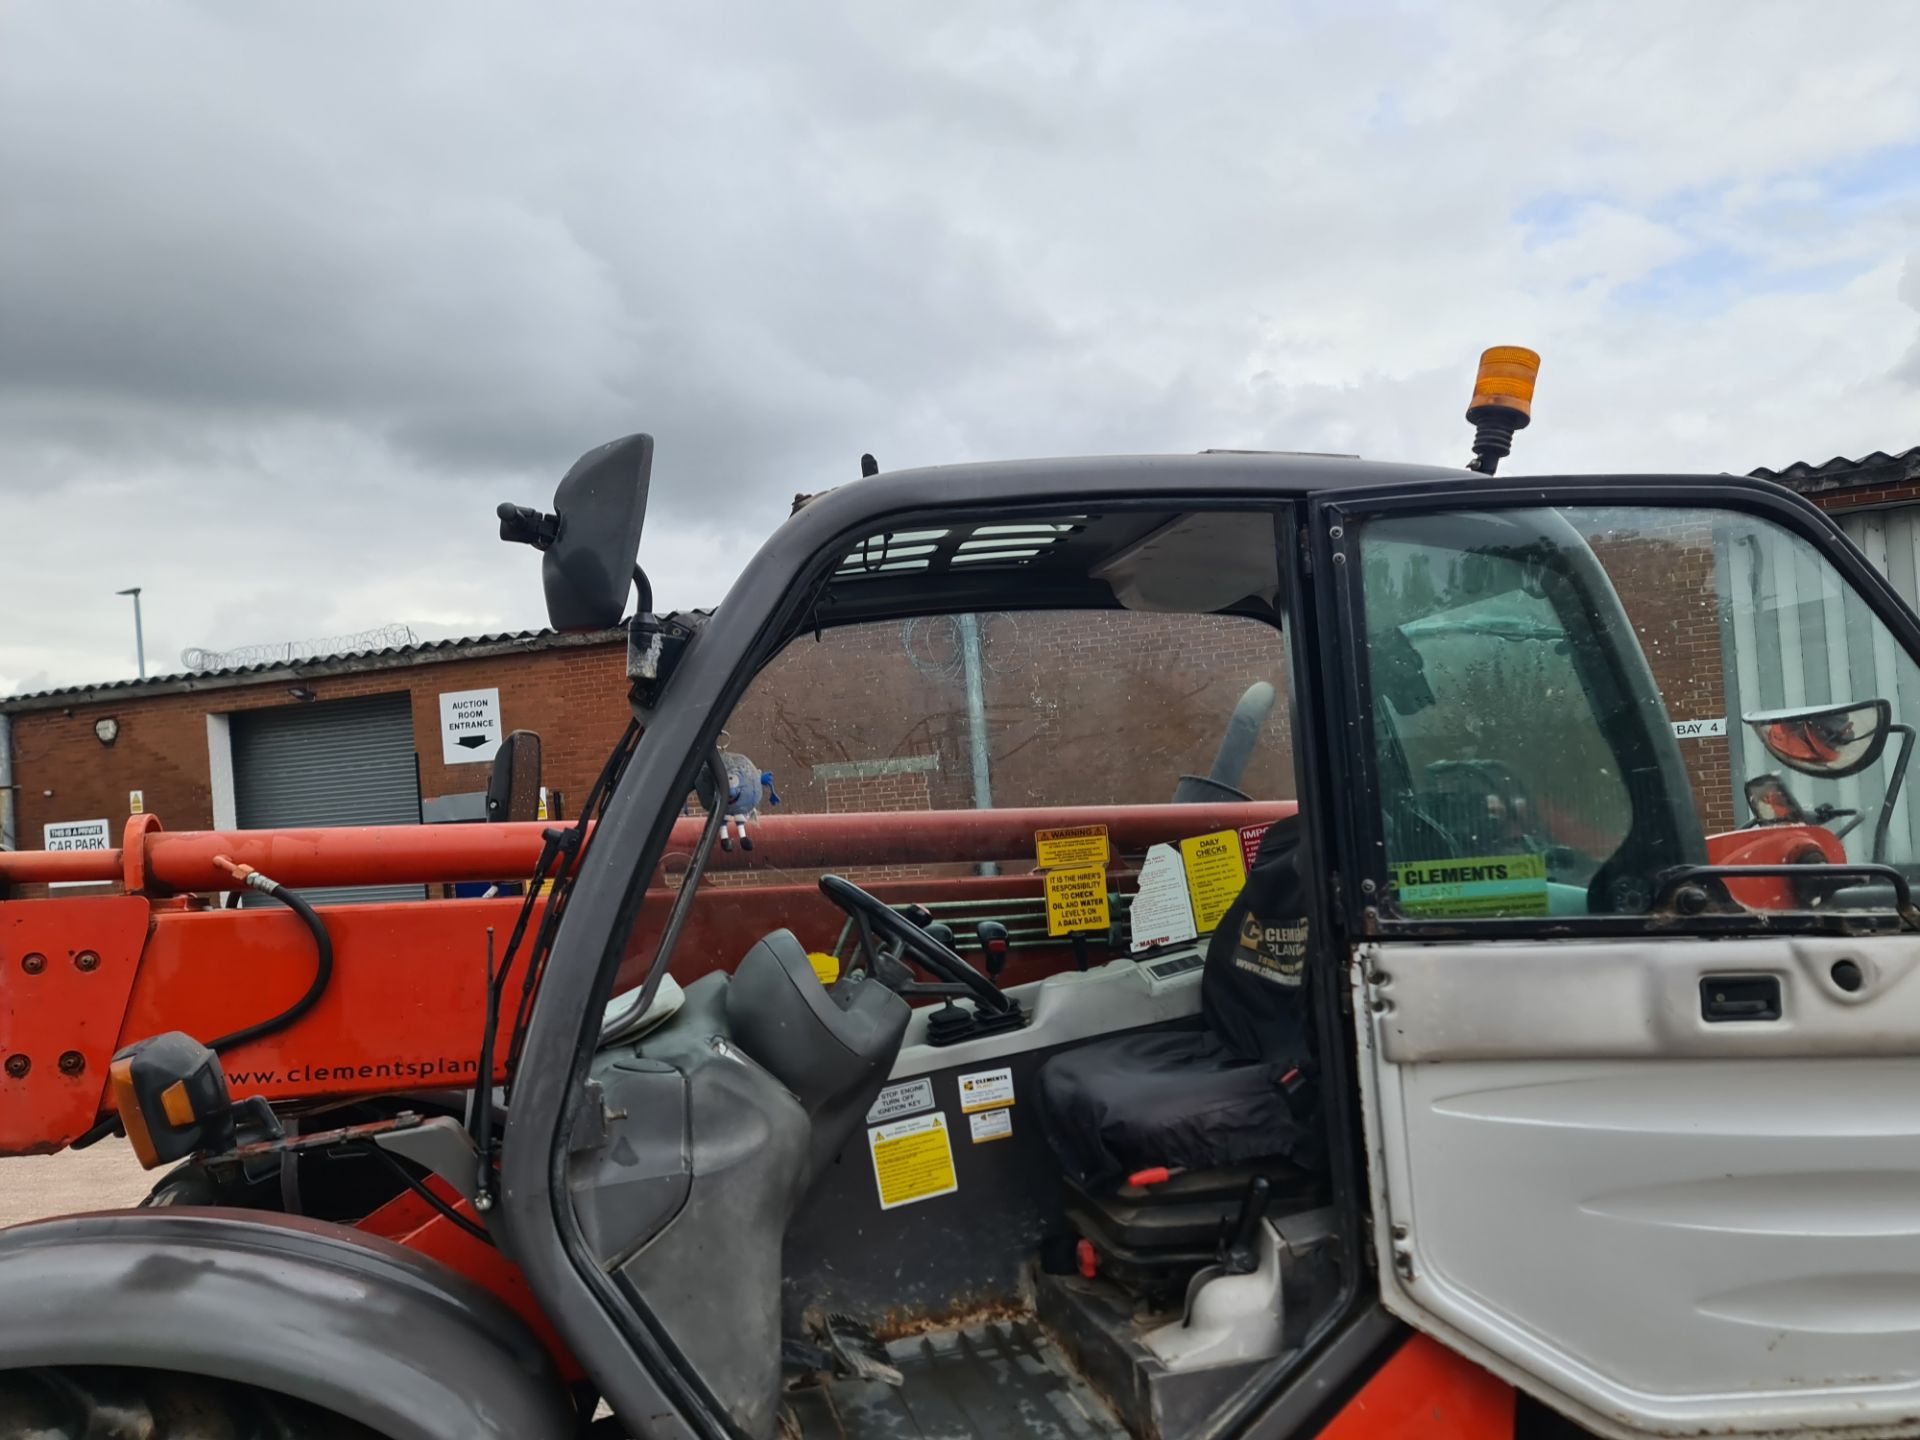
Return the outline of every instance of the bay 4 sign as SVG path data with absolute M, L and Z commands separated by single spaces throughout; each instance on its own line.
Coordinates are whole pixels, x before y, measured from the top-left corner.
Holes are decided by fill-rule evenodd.
M 499 690 L 492 688 L 439 694 L 439 716 L 443 750 L 443 764 L 491 763 L 501 743 L 503 733 Z
M 1671 723 L 1676 738 L 1683 739 L 1722 737 L 1727 733 L 1727 723 L 1725 717 L 1704 719 L 1676 720 Z

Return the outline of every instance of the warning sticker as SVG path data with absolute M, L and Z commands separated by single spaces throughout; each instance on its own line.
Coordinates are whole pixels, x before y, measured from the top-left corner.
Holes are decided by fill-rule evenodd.
M 815 951 L 808 954 L 809 963 L 817 979 L 825 986 L 830 986 L 838 981 L 841 968 L 839 959 L 835 954 Z
M 1050 871 L 1044 876 L 1049 935 L 1055 937 L 1086 931 L 1106 931 L 1110 926 L 1110 917 L 1106 873 L 1102 866 L 1098 864 Z
M 997 1069 L 958 1076 L 959 1096 L 963 1112 L 970 1113 L 1014 1104 L 1015 1096 L 1011 1068 L 1004 1067 Z
M 1533 916 L 1549 914 L 1549 896 L 1544 856 L 1535 853 L 1415 862 L 1395 866 L 1391 869 L 1399 907 L 1407 915 L 1451 917 L 1490 916 Z
M 958 1187 L 945 1115 L 937 1112 L 870 1128 L 868 1134 L 881 1209 L 886 1210 L 956 1192 Z
M 1109 832 L 1105 824 L 1035 831 L 1035 843 L 1038 866 L 1043 869 L 1088 865 L 1104 865 L 1110 858 Z
M 1192 902 L 1195 925 L 1200 933 L 1211 933 L 1244 887 L 1246 869 L 1242 856 L 1241 837 L 1236 830 L 1225 830 L 1180 841 L 1180 848 Z
M 1001 1108 L 968 1116 L 972 1142 L 976 1144 L 1012 1137 L 1012 1113 L 1010 1109 Z
M 888 1086 L 879 1093 L 867 1114 L 865 1123 L 873 1125 L 932 1109 L 934 1104 L 931 1080 L 925 1077 Z

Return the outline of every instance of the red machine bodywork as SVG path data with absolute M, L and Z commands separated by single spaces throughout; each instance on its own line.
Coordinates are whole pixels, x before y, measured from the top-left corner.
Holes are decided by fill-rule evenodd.
M 1424 1440 L 1507 1440 L 1515 1434 L 1516 1393 L 1507 1383 L 1425 1335 L 1413 1334 L 1320 1433 L 1321 1440 L 1396 1440 L 1417 1436 Z
M 1807 823 L 1768 824 L 1707 837 L 1708 863 L 1720 865 L 1842 864 L 1847 858 L 1841 841 L 1827 828 Z M 1739 903 L 1753 909 L 1793 909 L 1804 903 L 1794 890 L 1794 881 L 1786 876 L 1726 880 L 1728 893 Z

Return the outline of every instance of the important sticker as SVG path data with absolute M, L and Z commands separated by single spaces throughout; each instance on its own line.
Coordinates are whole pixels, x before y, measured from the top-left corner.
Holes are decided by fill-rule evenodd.
M 1011 1068 L 1004 1067 L 992 1070 L 958 1076 L 958 1088 L 962 1111 L 970 1114 L 974 1112 L 1014 1104 L 1015 1095 Z
M 1038 868 L 1044 869 L 1106 864 L 1111 857 L 1108 827 L 1103 824 L 1035 831 L 1035 844 Z
M 1392 867 L 1392 875 L 1398 906 L 1406 915 L 1429 917 L 1537 916 L 1549 914 L 1549 896 L 1544 855 L 1523 854 L 1412 862 Z
M 1102 865 L 1090 865 L 1050 871 L 1045 875 L 1045 891 L 1050 937 L 1057 937 L 1080 932 L 1103 932 L 1111 926 L 1106 873 Z
M 945 1115 L 936 1112 L 871 1128 L 867 1131 L 881 1209 L 886 1210 L 956 1192 L 958 1187 Z
M 884 1087 L 866 1115 L 866 1124 L 873 1125 L 932 1109 L 934 1104 L 931 1079 L 925 1077 Z
M 1255 825 L 1241 827 L 1238 832 L 1241 845 L 1243 862 L 1248 871 L 1252 869 L 1257 857 L 1259 846 L 1274 822 L 1265 822 Z
M 1238 896 L 1245 883 L 1246 868 L 1242 858 L 1241 838 L 1237 830 L 1226 830 L 1181 840 L 1180 849 L 1192 904 L 1194 923 L 1200 933 L 1212 933 Z
M 1010 1109 L 1002 1108 L 968 1116 L 972 1143 L 977 1144 L 1012 1137 L 1012 1113 Z

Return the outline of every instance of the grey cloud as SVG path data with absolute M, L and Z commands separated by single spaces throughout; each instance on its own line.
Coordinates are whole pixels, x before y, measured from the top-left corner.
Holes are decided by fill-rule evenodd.
M 156 649 L 346 631 L 401 618 L 472 630 L 538 622 L 538 580 L 491 539 L 492 502 L 543 499 L 573 456 L 608 436 L 648 428 L 660 440 L 648 552 L 668 600 L 713 601 L 739 558 L 707 549 L 721 515 L 771 530 L 792 493 L 846 480 L 869 448 L 890 467 L 1019 454 L 1249 445 L 1459 459 L 1466 371 L 1481 344 L 1533 340 L 1549 353 L 1541 417 L 1521 462 L 1601 467 L 1649 455 L 1713 468 L 1791 458 L 1755 448 L 1866 449 L 1908 442 L 1869 429 L 1887 375 L 1913 339 L 1912 314 L 1870 286 L 1692 322 L 1621 312 L 1610 294 L 1713 232 L 1881 272 L 1900 231 L 1891 202 L 1772 231 L 1732 209 L 1689 232 L 1669 212 L 1915 134 L 1920 110 L 1899 69 L 1861 71 L 1846 47 L 1920 33 L 1908 6 L 1850 6 L 1845 18 L 1739 3 L 1550 9 L 1519 28 L 1503 5 L 1109 4 L 929 13 L 875 3 L 715 8 L 460 4 L 87 7 L 42 2 L 11 5 L 0 60 L 0 492 L 32 544 L 0 579 L 0 605 L 28 614 L 51 592 L 73 597 L 57 617 L 0 642 L 0 681 L 124 673 L 121 583 L 148 583 Z M 1841 323 L 1854 330 L 1850 400 L 1795 395 L 1763 337 Z M 1647 412 L 1661 352 L 1721 370 L 1722 431 Z M 1512 214 L 1543 192 L 1600 196 L 1561 242 L 1539 246 Z

